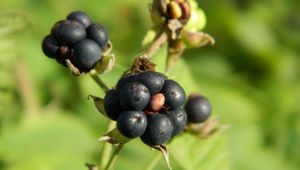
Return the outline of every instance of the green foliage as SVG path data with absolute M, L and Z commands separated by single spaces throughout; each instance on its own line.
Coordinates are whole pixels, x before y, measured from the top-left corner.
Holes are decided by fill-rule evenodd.
M 196 90 L 209 98 L 213 106 L 213 114 L 220 116 L 221 122 L 231 126 L 227 131 L 205 140 L 200 140 L 190 135 L 183 135 L 168 144 L 171 156 L 171 163 L 174 169 L 198 169 L 209 170 L 228 169 L 289 170 L 300 169 L 300 110 L 297 103 L 300 99 L 299 57 L 300 51 L 300 34 L 299 1 L 232 1 L 203 0 L 198 3 L 205 12 L 207 19 L 207 27 L 203 30 L 216 38 L 216 46 L 186 51 L 176 67 L 166 74 L 181 83 L 188 94 Z M 0 11 L 8 8 L 16 11 L 0 12 L 0 164 L 0 169 L 84 169 L 84 162 L 98 163 L 100 158 L 100 148 L 103 144 L 96 141 L 106 130 L 105 118 L 95 110 L 92 101 L 87 100 L 88 94 L 103 97 L 103 93 L 95 83 L 87 76 L 75 78 L 68 71 L 43 55 L 40 46 L 41 40 L 55 21 L 60 19 L 73 9 L 81 9 L 90 14 L 94 20 L 103 24 L 108 30 L 112 40 L 117 64 L 110 73 L 101 77 L 112 87 L 120 76 L 128 67 L 139 52 L 143 37 L 151 26 L 147 5 L 148 1 L 121 0 L 101 1 L 97 0 L 87 1 L 39 1 L 1 0 Z M 137 169 L 146 168 L 157 156 L 157 151 L 152 151 L 137 139 L 128 143 L 121 152 L 116 165 L 116 169 Z M 164 70 L 166 51 L 164 46 L 154 58 L 159 72 Z M 24 84 L 20 83 L 20 76 L 16 75 L 21 75 L 27 81 L 31 82 L 25 91 L 30 93 L 29 97 L 22 96 Z M 154 169 L 167 169 L 161 157 Z M 26 72 L 18 72 L 16 67 L 19 63 Z

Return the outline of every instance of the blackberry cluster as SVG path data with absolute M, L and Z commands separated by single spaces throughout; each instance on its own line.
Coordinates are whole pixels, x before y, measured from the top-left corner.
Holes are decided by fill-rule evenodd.
M 55 23 L 51 30 L 50 34 L 45 37 L 42 43 L 42 48 L 45 55 L 51 58 L 55 59 L 61 64 L 66 67 L 67 65 L 66 60 L 69 59 L 74 66 L 79 69 L 80 72 L 88 72 L 95 66 L 97 62 L 101 60 L 102 56 L 102 52 L 108 47 L 108 35 L 106 31 L 103 26 L 97 23 L 93 23 L 90 17 L 85 13 L 81 11 L 74 11 L 67 16 L 66 20 L 62 20 Z
M 187 113 L 188 122 L 193 123 L 201 123 L 205 121 L 210 117 L 212 110 L 211 104 L 207 98 L 199 94 L 195 93 L 194 93 L 189 96 L 187 101 L 185 105 L 185 110 Z
M 147 71 L 137 74 L 128 74 L 122 77 L 118 82 L 116 88 L 109 91 L 104 98 L 104 108 L 108 116 L 113 120 L 117 120 L 117 127 L 121 134 L 129 138 L 133 138 L 140 137 L 143 142 L 149 145 L 159 145 L 164 143 L 184 130 L 187 120 L 187 115 L 185 111 L 182 107 L 186 99 L 186 95 L 184 90 L 178 83 L 173 80 L 169 79 L 163 74 L 156 72 Z

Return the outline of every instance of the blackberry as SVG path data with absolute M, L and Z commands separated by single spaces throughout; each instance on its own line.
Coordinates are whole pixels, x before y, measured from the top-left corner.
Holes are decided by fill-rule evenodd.
M 122 109 L 127 110 L 143 110 L 148 104 L 150 100 L 150 95 L 149 91 L 146 86 L 138 82 L 132 82 L 125 84 L 120 90 L 119 94 L 120 102 Z
M 72 63 L 81 71 L 90 71 L 94 66 L 102 57 L 102 51 L 100 47 L 93 41 L 88 39 L 84 39 L 75 44 L 73 51 L 73 55 L 71 59 Z
M 173 131 L 173 127 L 171 122 L 167 116 L 162 114 L 152 114 L 147 117 L 148 124 L 145 133 L 141 136 L 141 140 L 145 143 L 149 145 L 160 145 L 166 142 L 171 138 Z
M 172 109 L 176 109 L 181 107 L 184 103 L 186 99 L 186 95 L 184 90 L 178 83 L 173 80 L 166 80 L 164 84 L 164 86 L 161 92 L 162 93 L 165 95 L 165 106 L 170 108 Z
M 49 57 L 52 58 L 56 58 L 57 56 L 57 52 L 59 49 L 59 45 L 58 43 L 53 36 L 49 35 L 47 35 L 43 40 L 42 45 L 42 49 L 44 54 Z
M 85 39 L 86 37 L 86 32 L 84 26 L 78 22 L 77 21 L 67 20 L 68 21 L 63 21 L 56 26 L 55 31 L 55 38 L 62 44 L 72 45 L 81 40 Z
M 134 82 L 136 77 L 134 74 L 128 73 L 130 74 L 127 74 L 121 77 L 117 83 L 116 88 L 116 89 L 120 89 L 123 85 L 130 82 Z
M 173 110 L 164 112 L 165 115 L 169 118 L 172 123 L 174 129 L 172 135 L 173 136 L 175 136 L 181 133 L 184 129 L 186 125 L 187 119 L 187 112 L 186 114 L 185 110 L 181 109 L 175 109 L 177 110 Z
M 208 99 L 205 97 L 198 94 L 194 94 L 190 95 L 185 106 L 185 111 L 186 109 L 188 120 L 189 122 L 198 123 L 203 122 L 208 119 L 211 114 L 212 110 L 211 105 Z
M 119 100 L 119 94 L 117 90 L 112 89 L 105 95 L 104 102 L 104 108 L 107 115 L 108 116 L 113 120 L 117 120 L 118 117 L 121 112 L 122 112 Z
M 108 46 L 108 35 L 106 30 L 99 24 L 92 24 L 87 28 L 86 32 L 87 30 L 87 38 L 91 39 L 97 43 L 103 50 Z
M 85 13 L 81 11 L 75 11 L 71 12 L 67 17 L 67 20 L 71 20 L 76 21 L 83 25 L 85 29 L 86 28 L 89 26 L 90 26 L 91 22 L 91 20 L 89 16 Z
M 143 83 L 149 90 L 151 95 L 153 95 L 159 92 L 163 88 L 166 77 L 162 74 L 157 72 L 153 72 L 147 71 L 148 72 L 143 72 L 138 75 L 137 76 L 136 81 Z
M 147 125 L 147 120 L 146 116 L 143 112 L 139 111 L 126 111 L 121 113 L 117 120 L 117 127 L 120 133 L 129 138 L 141 137 L 140 136 L 145 132 Z

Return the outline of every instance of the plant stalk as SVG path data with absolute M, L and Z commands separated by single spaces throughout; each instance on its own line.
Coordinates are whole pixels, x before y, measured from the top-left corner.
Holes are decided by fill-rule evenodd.
M 90 76 L 91 74 L 92 79 L 97 83 L 102 90 L 106 93 L 111 89 L 106 85 L 95 71 L 91 71 Z
M 150 58 L 154 55 L 159 48 L 165 43 L 166 43 L 167 39 L 168 38 L 166 33 L 165 31 L 167 24 L 168 23 L 164 23 L 164 24 L 157 33 L 156 36 L 150 46 L 146 51 L 145 54 Z
M 112 150 L 112 145 L 108 143 L 105 142 L 103 145 L 103 147 L 101 153 L 100 168 L 103 169 L 104 169 L 104 168 L 109 160 L 110 154 Z M 114 127 L 115 125 L 114 121 L 110 120 L 109 121 L 107 127 L 107 132 L 111 131 Z
M 123 144 L 121 144 L 115 148 L 113 148 L 113 151 L 105 168 L 105 170 L 110 170 L 112 169 L 117 158 L 118 154 L 121 150 L 123 148 Z

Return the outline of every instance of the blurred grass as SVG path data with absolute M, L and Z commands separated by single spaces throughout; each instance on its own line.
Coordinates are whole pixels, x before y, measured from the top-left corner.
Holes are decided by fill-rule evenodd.
M 278 0 L 254 1 L 229 0 L 225 1 L 203 0 L 198 2 L 207 14 L 208 24 L 204 31 L 214 36 L 217 42 L 215 46 L 186 51 L 182 59 L 169 75 L 181 83 L 188 93 L 198 91 L 209 98 L 214 108 L 213 114 L 221 117 L 222 122 L 231 125 L 230 129 L 207 140 L 198 140 L 188 134 L 178 138 L 170 144 L 171 162 L 175 169 L 188 169 L 219 170 L 230 169 L 295 170 L 300 168 L 300 109 L 298 105 L 300 98 L 300 15 L 299 10 L 300 2 L 295 0 L 285 1 Z M 149 1 L 120 0 L 100 1 L 66 0 L 62 2 L 57 0 L 1 0 L 0 5 L 0 146 L 0 169 L 18 170 L 29 169 L 84 169 L 84 162 L 99 162 L 101 144 L 97 140 L 105 131 L 106 122 L 87 99 L 88 94 L 103 96 L 102 92 L 88 76 L 78 78 L 74 77 L 65 69 L 43 55 L 40 46 L 42 38 L 48 34 L 53 23 L 65 17 L 67 13 L 75 9 L 81 9 L 90 14 L 94 21 L 103 24 L 109 32 L 117 58 L 117 65 L 110 74 L 103 75 L 103 79 L 112 87 L 121 74 L 130 64 L 140 51 L 140 44 L 144 35 L 151 26 L 147 5 Z M 116 164 L 116 169 L 142 169 L 157 155 L 137 139 L 125 146 Z M 155 57 L 159 70 L 163 69 L 165 52 L 162 48 Z M 162 158 L 154 169 L 166 169 Z

